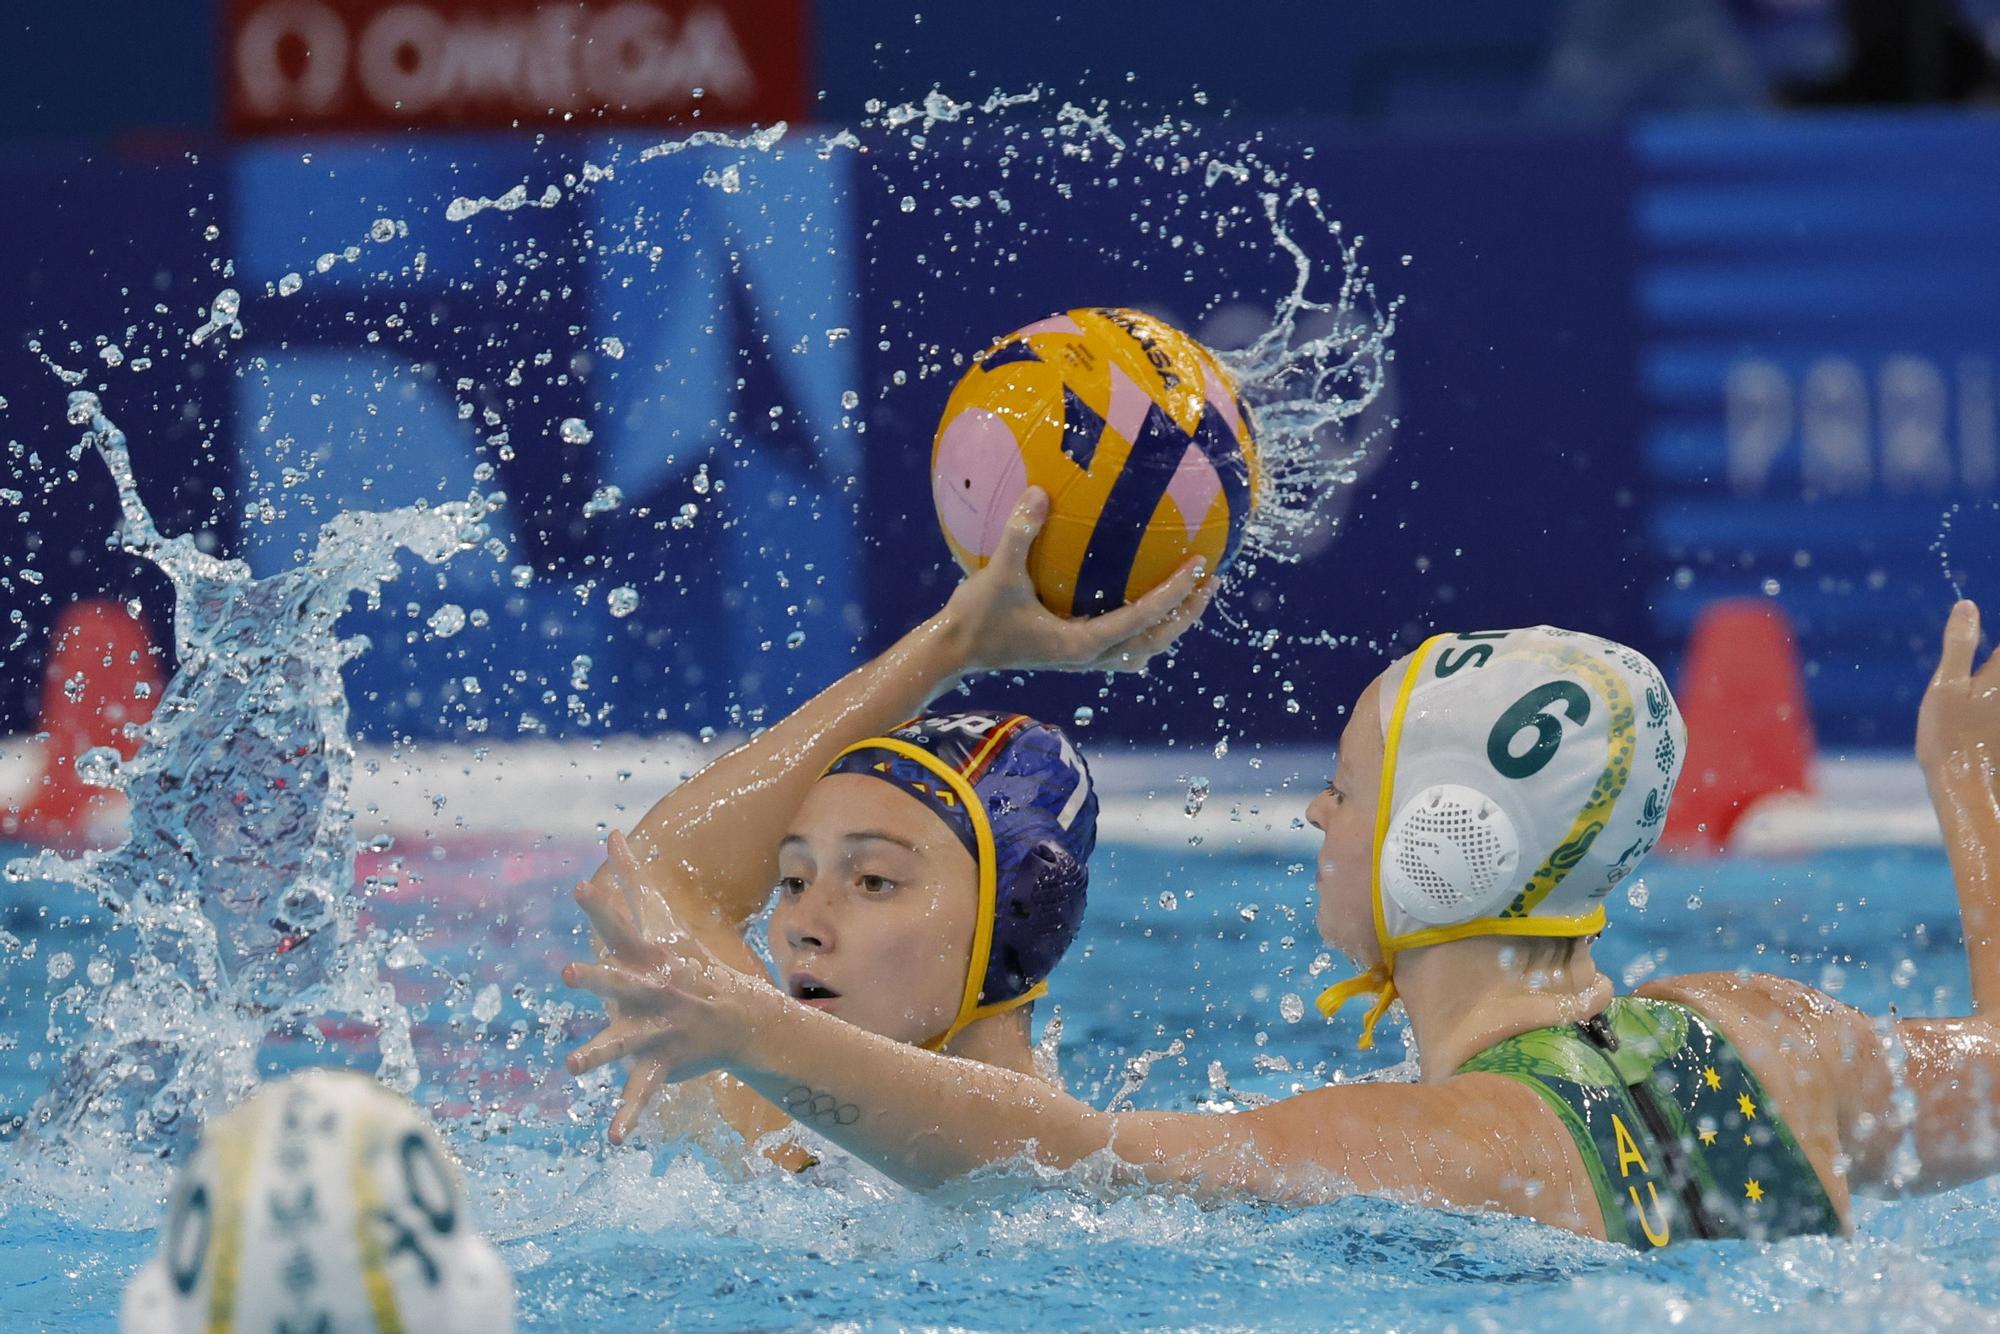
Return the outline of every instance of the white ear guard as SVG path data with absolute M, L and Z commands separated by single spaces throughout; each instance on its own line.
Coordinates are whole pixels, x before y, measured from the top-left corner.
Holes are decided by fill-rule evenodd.
M 1427 926 L 1449 925 L 1488 916 L 1498 911 L 1517 891 L 1522 843 L 1514 823 L 1498 804 L 1472 788 L 1445 782 L 1422 789 L 1396 812 L 1385 834 L 1381 852 L 1380 879 L 1383 894 L 1410 917 Z

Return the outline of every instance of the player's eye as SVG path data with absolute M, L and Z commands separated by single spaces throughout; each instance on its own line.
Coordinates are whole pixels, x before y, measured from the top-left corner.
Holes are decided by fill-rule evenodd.
M 873 895 L 885 894 L 895 889 L 895 883 L 880 875 L 865 874 L 859 878 L 859 882 L 865 893 Z
M 783 877 L 777 883 L 777 888 L 788 896 L 795 897 L 802 894 L 806 886 L 805 879 L 798 877 Z

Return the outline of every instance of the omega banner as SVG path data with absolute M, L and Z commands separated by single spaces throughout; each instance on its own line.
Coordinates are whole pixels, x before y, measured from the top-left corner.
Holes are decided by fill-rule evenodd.
M 806 106 L 807 0 L 229 0 L 225 30 L 228 121 L 236 133 L 402 128 L 606 127 L 698 119 L 706 125 L 798 119 Z

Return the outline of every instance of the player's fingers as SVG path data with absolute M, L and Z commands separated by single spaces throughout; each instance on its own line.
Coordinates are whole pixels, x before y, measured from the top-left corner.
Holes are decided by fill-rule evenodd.
M 1167 618 L 1190 596 L 1205 573 L 1206 561 L 1198 556 L 1187 561 L 1161 584 L 1127 605 L 1094 617 L 1072 621 L 1072 626 L 1096 645 L 1108 647 L 1119 644 L 1155 626 Z
M 570 1074 L 579 1075 L 622 1058 L 631 1050 L 640 1046 L 653 1034 L 653 1030 L 635 1028 L 629 1025 L 621 1025 L 605 1030 L 569 1053 L 565 1063 Z
M 1949 614 L 1944 632 L 1942 649 L 1933 684 L 1965 680 L 1970 676 L 1980 634 L 1980 620 L 1977 606 L 1969 598 L 1956 603 Z
M 1213 598 L 1218 584 L 1216 580 L 1206 580 L 1163 621 L 1111 649 L 1101 662 L 1105 670 L 1136 670 L 1145 666 L 1148 660 L 1171 647 L 1201 616 Z
M 627 917 L 620 897 L 612 890 L 587 880 L 578 884 L 573 897 L 587 916 L 598 939 L 613 954 L 631 955 L 643 952 L 646 943 L 633 921 Z
M 609 1139 L 614 1144 L 622 1144 L 635 1128 L 665 1079 L 666 1068 L 663 1062 L 652 1058 L 644 1058 L 634 1062 L 622 1094 L 622 1101 L 610 1124 Z
M 584 913 L 594 933 L 605 946 L 616 948 L 616 942 L 632 935 L 631 924 L 624 919 L 621 904 L 613 890 L 594 881 L 578 882 L 573 891 L 574 900 Z
M 596 963 L 575 962 L 566 966 L 562 974 L 565 983 L 574 988 L 586 990 L 606 999 L 637 1007 L 657 1006 L 667 993 L 662 983 L 614 962 Z
M 626 836 L 621 831 L 613 830 L 607 838 L 607 849 L 615 883 L 620 891 L 628 918 L 636 926 L 640 924 L 651 925 L 644 896 L 647 888 L 643 872 Z
M 1007 570 L 1025 570 L 1030 549 L 1043 528 L 1049 509 L 1049 496 L 1041 487 L 1029 487 L 1016 501 L 990 562 Z

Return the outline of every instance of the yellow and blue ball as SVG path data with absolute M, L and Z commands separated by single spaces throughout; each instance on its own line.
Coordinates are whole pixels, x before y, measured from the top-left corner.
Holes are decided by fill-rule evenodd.
M 1074 310 L 1029 324 L 999 340 L 979 357 L 952 391 L 934 441 L 931 482 L 940 524 L 954 556 L 967 572 L 983 567 L 996 549 L 1014 504 L 1029 486 L 1041 486 L 1052 498 L 1047 522 L 1030 555 L 1029 572 L 1043 603 L 1059 614 L 1096 614 L 1135 599 L 1162 582 L 1191 555 L 1201 554 L 1216 575 L 1234 559 L 1262 491 L 1252 415 L 1214 354 L 1193 338 L 1139 310 L 1097 308 Z

